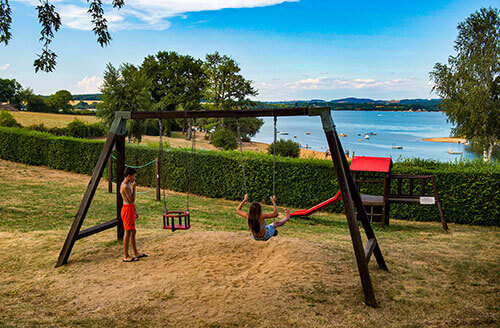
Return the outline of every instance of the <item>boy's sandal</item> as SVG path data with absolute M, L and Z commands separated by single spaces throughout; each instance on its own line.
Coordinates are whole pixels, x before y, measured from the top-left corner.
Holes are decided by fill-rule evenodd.
M 136 257 L 133 257 L 129 259 L 124 259 L 121 261 L 126 262 L 128 263 L 129 262 L 134 262 L 140 260 Z
M 141 255 L 134 257 L 138 259 L 141 258 L 148 257 L 148 255 L 143 253 L 139 254 Z

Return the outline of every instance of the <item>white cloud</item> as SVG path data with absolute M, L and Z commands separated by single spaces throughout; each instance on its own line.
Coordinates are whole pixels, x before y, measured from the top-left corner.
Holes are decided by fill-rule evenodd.
M 1 71 L 6 70 L 10 67 L 10 64 L 5 64 L 1 66 L 0 65 L 0 70 L 3 70 Z
M 100 92 L 99 89 L 103 82 L 103 79 L 100 78 L 96 76 L 93 76 L 89 77 L 85 76 L 83 79 L 77 82 L 77 86 L 78 88 L 77 93 L 96 93 Z
M 171 24 L 167 19 L 177 16 L 185 17 L 184 13 L 204 11 L 212 11 L 230 8 L 234 9 L 272 6 L 286 2 L 297 2 L 300 0 L 131 0 L 125 1 L 125 6 L 120 10 L 112 8 L 110 0 L 104 0 L 104 11 L 110 30 L 139 30 L 143 29 L 154 30 L 163 30 L 169 28 Z M 90 17 L 87 12 L 88 8 L 86 1 L 80 1 L 81 5 L 75 5 L 73 1 L 65 0 L 52 0 L 56 5 L 56 10 L 60 13 L 63 25 L 65 27 L 82 30 L 91 30 Z M 14 0 L 35 6 L 40 3 L 34 0 Z
M 415 79 L 409 78 L 401 78 L 384 81 L 380 81 L 372 79 L 361 78 L 351 79 L 343 79 L 323 77 L 319 77 L 304 79 L 291 83 L 285 84 L 285 87 L 295 90 L 324 90 L 347 89 L 354 89 L 377 88 L 392 89 L 401 87 L 407 85 L 411 82 L 415 81 Z

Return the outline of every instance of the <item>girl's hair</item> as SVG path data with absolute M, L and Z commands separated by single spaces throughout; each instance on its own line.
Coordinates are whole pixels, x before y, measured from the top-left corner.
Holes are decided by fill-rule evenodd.
M 261 211 L 261 206 L 259 202 L 254 202 L 250 205 L 248 215 L 248 223 L 251 230 L 257 234 L 260 232 L 260 218 L 262 210 Z

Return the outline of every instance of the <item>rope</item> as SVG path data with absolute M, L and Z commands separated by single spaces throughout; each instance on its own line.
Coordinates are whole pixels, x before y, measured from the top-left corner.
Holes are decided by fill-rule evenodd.
M 126 167 L 128 167 L 136 169 L 140 169 L 152 164 L 153 163 L 155 163 L 156 159 L 155 159 L 150 162 L 146 164 L 138 166 L 131 165 L 125 164 Z M 116 160 L 116 158 L 113 154 L 112 157 L 112 158 Z
M 276 196 L 275 189 L 275 185 L 276 167 L 276 156 L 277 130 L 277 116 L 274 116 L 274 138 L 273 157 L 273 196 Z
M 248 194 L 245 171 L 244 161 L 242 149 L 242 143 L 240 131 L 240 125 L 239 116 L 237 119 L 237 132 L 239 141 L 241 160 L 242 166 L 242 170 L 243 180 L 244 184 L 245 194 Z
M 187 194 L 186 207 L 187 212 L 189 212 L 189 200 L 191 184 L 192 167 L 193 159 L 195 151 L 196 129 L 193 129 L 194 122 L 192 122 L 191 127 L 190 125 L 192 132 L 192 150 L 190 158 L 190 164 L 189 169 Z

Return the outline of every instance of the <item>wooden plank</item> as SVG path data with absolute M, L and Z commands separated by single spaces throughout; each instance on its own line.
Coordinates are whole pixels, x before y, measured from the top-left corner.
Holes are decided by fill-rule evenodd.
M 272 109 L 233 110 L 205 111 L 165 111 L 161 112 L 157 111 L 155 112 L 131 112 L 131 119 L 148 119 L 153 118 L 157 119 L 180 118 L 206 118 L 229 117 L 262 117 L 285 116 L 305 116 L 309 115 L 309 107 L 300 107 L 298 108 Z M 319 107 L 314 110 L 329 109 L 329 107 Z
M 99 183 L 101 177 L 114 144 L 116 141 L 116 134 L 110 133 L 107 138 L 98 160 L 95 167 L 92 175 L 81 203 L 66 239 L 61 250 L 56 266 L 57 267 L 66 264 L 72 250 L 75 241 L 87 213 L 89 207 Z
M 366 245 L 364 251 L 367 264 L 368 263 L 374 250 L 377 243 L 376 239 L 374 238 L 370 239 L 369 239 Z
M 76 237 L 76 240 L 78 240 L 92 235 L 117 226 L 119 222 L 117 218 L 114 219 L 80 231 Z

